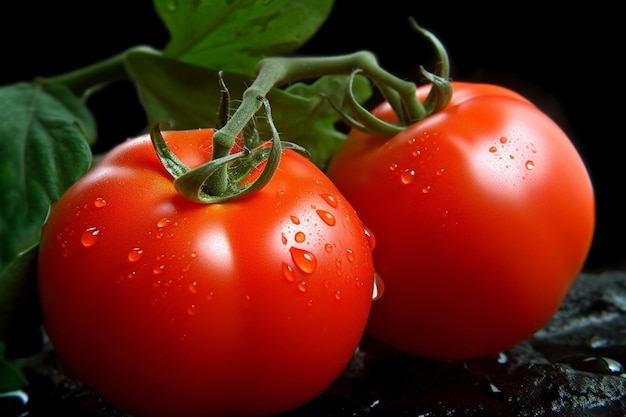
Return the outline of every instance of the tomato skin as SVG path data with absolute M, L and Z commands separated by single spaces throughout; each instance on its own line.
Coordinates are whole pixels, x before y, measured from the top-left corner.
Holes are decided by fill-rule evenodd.
M 374 302 L 366 331 L 391 346 L 419 356 L 440 359 L 465 359 L 486 356 L 503 351 L 528 338 L 552 317 L 584 264 L 593 236 L 595 217 L 594 191 L 584 163 L 565 133 L 547 116 L 516 93 L 496 86 L 454 82 L 452 101 L 444 110 L 408 127 L 390 140 L 353 131 L 331 161 L 326 172 L 376 236 L 375 267 L 385 285 L 384 297 Z M 396 121 L 390 107 L 385 103 L 372 111 L 384 120 Z M 421 87 L 416 94 L 423 99 L 428 87 Z
M 371 304 L 374 279 L 370 242 L 353 208 L 316 166 L 294 152 L 285 150 L 275 177 L 260 192 L 222 204 L 204 205 L 191 202 L 175 192 L 170 175 L 162 168 L 147 135 L 127 141 L 110 152 L 54 205 L 42 233 L 39 264 L 39 290 L 45 330 L 68 371 L 114 405 L 137 416 L 179 416 L 268 415 L 292 409 L 314 398 L 331 384 L 351 358 L 363 334 Z M 192 168 L 210 159 L 212 129 L 162 133 L 167 143 L 182 161 Z M 292 247 L 306 252 L 291 252 Z

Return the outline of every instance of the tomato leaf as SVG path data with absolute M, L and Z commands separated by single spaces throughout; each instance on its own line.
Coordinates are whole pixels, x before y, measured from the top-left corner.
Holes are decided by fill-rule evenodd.
M 24 388 L 27 384 L 25 377 L 19 372 L 17 368 L 5 360 L 5 347 L 4 343 L 0 341 L 0 394 L 18 390 Z
M 0 185 L 0 272 L 21 253 L 39 241 L 40 229 L 47 215 L 50 203 L 58 199 L 68 187 L 87 171 L 91 162 L 90 144 L 95 140 L 96 134 L 95 122 L 87 109 L 66 87 L 51 83 L 21 83 L 0 88 Z
M 36 280 L 36 264 L 38 252 L 38 244 L 19 254 L 0 274 L 0 341 L 4 341 L 14 356 L 27 356 L 38 352 L 43 345 L 42 335 L 40 326 L 41 318 L 38 302 Z
M 312 37 L 329 15 L 333 4 L 333 0 L 236 0 L 224 1 L 206 0 L 200 1 L 154 0 L 155 9 L 169 31 L 171 38 L 164 51 L 164 55 L 174 58 L 179 61 L 236 74 L 253 75 L 256 63 L 265 56 L 285 55 L 295 51 Z
M 149 125 L 159 122 L 169 121 L 174 129 L 185 129 L 215 126 L 221 95 L 217 72 L 200 67 L 183 63 L 145 51 L 128 52 L 126 59 L 128 71 L 138 89 L 141 101 L 146 112 Z M 295 84 L 285 89 L 274 88 L 267 96 L 271 104 L 274 121 L 283 139 L 297 143 L 311 152 L 311 160 L 321 168 L 346 135 L 335 127 L 341 118 L 323 96 L 341 104 L 348 80 L 348 76 L 327 76 L 310 85 Z M 223 77 L 234 104 L 251 82 L 249 78 L 227 73 Z M 371 96 L 371 88 L 365 78 L 357 78 L 353 86 L 354 97 L 364 100 Z M 271 137 L 269 127 L 263 118 L 259 118 L 256 123 L 262 135 L 266 134 L 265 141 Z

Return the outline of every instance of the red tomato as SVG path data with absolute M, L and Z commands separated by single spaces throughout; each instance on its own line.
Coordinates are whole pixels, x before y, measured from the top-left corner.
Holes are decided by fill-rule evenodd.
M 277 173 L 260 192 L 222 204 L 207 205 L 190 202 L 176 192 L 171 178 L 158 159 L 147 135 L 127 141 L 110 152 L 54 205 L 42 233 L 39 264 L 39 289 L 45 329 L 59 356 L 72 374 L 109 402 L 137 416 L 181 416 L 266 415 L 292 409 L 314 398 L 332 383 L 352 357 L 365 328 L 374 289 L 374 273 L 369 232 L 330 180 L 312 163 L 293 151 L 284 151 Z M 191 168 L 210 159 L 213 129 L 162 133 L 177 157 Z
M 591 244 L 595 220 L 594 191 L 584 163 L 568 137 L 549 117 L 516 93 L 497 86 L 454 82 L 453 98 L 444 110 L 410 126 L 390 140 L 357 131 L 351 133 L 329 165 L 327 173 L 376 236 L 375 267 L 385 284 L 385 295 L 373 304 L 367 329 L 370 334 L 396 348 L 419 356 L 444 359 L 461 359 L 485 356 L 505 350 L 526 339 L 543 326 L 552 317 L 583 266 Z M 388 122 L 397 120 L 386 102 L 372 112 Z M 422 100 L 429 86 L 418 88 L 418 95 Z

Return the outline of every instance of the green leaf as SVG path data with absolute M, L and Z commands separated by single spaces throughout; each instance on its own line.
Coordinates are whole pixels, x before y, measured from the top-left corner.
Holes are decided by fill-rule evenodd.
M 259 60 L 267 56 L 287 55 L 297 50 L 312 37 L 328 17 L 333 5 L 333 0 L 203 0 L 193 1 L 171 0 L 153 0 L 157 12 L 169 31 L 171 38 L 164 51 L 164 55 L 189 63 L 216 70 L 220 70 L 234 74 L 253 75 L 256 64 Z
M 149 125 L 159 122 L 168 121 L 173 129 L 179 130 L 203 127 L 214 127 L 221 97 L 218 73 L 201 67 L 182 63 L 146 51 L 134 51 L 126 56 L 129 74 L 137 86 L 142 103 L 146 111 Z M 334 76 L 322 78 L 312 85 L 296 84 L 284 90 L 277 88 L 273 89 L 267 96 L 271 106 L 274 121 L 281 135 L 281 139 L 294 142 L 306 148 L 312 155 L 311 160 L 322 168 L 332 153 L 346 136 L 334 126 L 340 119 L 339 115 L 321 95 L 327 96 L 337 103 L 342 104 L 348 80 L 348 76 Z M 223 75 L 234 105 L 251 82 L 249 78 L 227 73 Z M 371 96 L 371 88 L 364 78 L 357 77 L 353 87 L 354 96 L 365 100 Z M 256 123 L 264 140 L 271 138 L 270 128 L 262 117 Z
M 5 360 L 5 348 L 4 343 L 0 340 L 0 394 L 23 389 L 27 384 L 27 382 L 23 375 L 10 363 Z
M 41 330 L 41 316 L 38 303 L 36 279 L 38 244 L 19 254 L 5 269 L 0 272 L 0 340 L 5 342 L 14 356 L 28 356 L 36 353 L 43 347 L 43 336 Z
M 21 83 L 0 88 L 0 176 L 0 262 L 0 272 L 19 254 L 39 242 L 40 229 L 45 220 L 51 203 L 57 200 L 67 188 L 86 172 L 91 162 L 90 144 L 95 140 L 96 134 L 95 122 L 87 109 L 66 87 L 51 83 Z

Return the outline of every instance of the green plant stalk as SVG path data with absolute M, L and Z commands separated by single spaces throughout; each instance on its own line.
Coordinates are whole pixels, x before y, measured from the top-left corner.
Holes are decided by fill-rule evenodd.
M 57 76 L 47 78 L 43 79 L 48 82 L 52 82 L 62 84 L 69 88 L 76 96 L 84 100 L 95 92 L 116 81 L 128 80 L 129 78 L 125 65 L 126 55 L 131 52 L 138 51 L 148 52 L 160 54 L 160 52 L 148 46 L 138 46 L 94 64 Z

